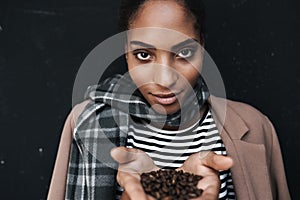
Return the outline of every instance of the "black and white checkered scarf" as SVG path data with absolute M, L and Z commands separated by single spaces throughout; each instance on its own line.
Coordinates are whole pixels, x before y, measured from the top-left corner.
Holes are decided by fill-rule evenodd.
M 69 163 L 65 198 L 71 200 L 77 199 L 100 200 L 106 200 L 115 199 L 115 195 L 117 184 L 116 180 L 117 164 L 110 156 L 110 151 L 113 147 L 120 146 L 125 146 L 129 124 L 131 117 L 136 117 L 141 118 L 148 122 L 156 122 L 173 126 L 179 126 L 192 119 L 199 110 L 199 107 L 205 103 L 209 95 L 208 89 L 201 76 L 193 90 L 195 95 L 190 95 L 185 101 L 184 108 L 174 114 L 166 116 L 153 111 L 150 106 L 137 89 L 135 85 L 130 78 L 123 76 L 117 75 L 106 80 L 100 84 L 89 88 L 87 92 L 87 97 L 91 100 L 79 117 L 74 130 Z

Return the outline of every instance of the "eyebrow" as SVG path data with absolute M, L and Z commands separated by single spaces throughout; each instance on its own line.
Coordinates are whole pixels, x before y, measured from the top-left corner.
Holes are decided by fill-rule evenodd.
M 156 49 L 156 47 L 152 45 L 139 41 L 130 41 L 130 45 L 134 45 L 141 46 L 145 48 L 154 49 Z
M 191 44 L 196 44 L 194 43 L 198 44 L 199 43 L 197 39 L 192 39 L 190 38 L 186 40 L 177 44 L 172 47 L 171 46 L 171 51 L 175 52 L 177 50 L 184 46 Z
M 183 46 L 190 44 L 197 43 L 199 43 L 197 39 L 193 39 L 189 38 L 189 39 L 183 41 L 171 47 L 171 51 L 175 51 Z M 154 46 L 150 44 L 145 43 L 140 41 L 130 41 L 130 45 L 135 45 L 150 49 L 152 49 L 156 50 L 157 48 Z

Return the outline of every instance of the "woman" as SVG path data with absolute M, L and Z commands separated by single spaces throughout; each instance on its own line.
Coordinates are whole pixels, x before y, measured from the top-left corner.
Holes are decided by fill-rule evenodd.
M 204 32 L 203 28 L 204 12 L 201 1 L 185 0 L 125 0 L 121 2 L 120 27 L 124 30 L 128 30 L 125 45 L 128 74 L 110 78 L 88 93 L 90 99 L 74 107 L 65 124 L 49 194 L 48 199 L 118 199 L 124 189 L 122 199 L 152 199 L 145 195 L 139 181 L 140 173 L 164 168 L 181 169 L 185 171 L 198 174 L 204 177 L 197 185 L 205 191 L 199 199 L 290 199 L 284 172 L 280 149 L 274 128 L 268 119 L 258 111 L 245 104 L 217 98 L 209 94 L 208 88 L 201 75 L 204 39 Z M 116 167 L 110 156 L 120 164 L 117 172 Z M 226 102 L 226 107 L 219 106 Z

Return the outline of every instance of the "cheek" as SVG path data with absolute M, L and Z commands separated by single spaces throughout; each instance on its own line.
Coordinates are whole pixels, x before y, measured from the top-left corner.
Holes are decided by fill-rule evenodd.
M 197 68 L 194 67 L 194 65 L 188 64 L 189 65 L 181 66 L 177 71 L 181 76 L 184 80 L 185 84 L 189 84 L 191 88 L 192 87 L 196 84 L 196 83 L 199 77 L 201 71 L 201 67 Z M 197 65 L 200 66 L 200 64 Z
M 148 97 L 147 99 L 148 95 L 147 94 L 151 91 L 148 90 L 146 85 L 144 85 L 138 88 L 139 90 L 142 94 L 147 100 L 150 104 Z
M 189 86 L 193 88 L 195 85 L 199 76 L 198 72 L 194 72 L 196 73 L 189 74 L 185 77 L 188 82 Z
M 149 83 L 153 83 L 153 78 L 155 74 L 155 68 L 153 64 L 142 64 L 137 61 L 134 55 L 128 55 L 127 57 L 127 61 L 128 71 L 132 80 L 133 80 L 137 87 L 140 87 Z
M 132 54 L 131 56 L 128 52 L 126 55 L 126 59 L 128 70 L 128 71 L 132 70 L 135 66 L 133 56 L 132 58 Z
M 131 78 L 137 87 L 140 88 L 149 83 L 153 82 L 151 74 L 153 74 L 153 73 L 150 68 L 143 67 L 129 61 L 128 64 L 128 71 Z
M 140 74 L 138 74 L 139 72 L 137 64 L 136 64 L 134 59 L 132 55 L 128 54 L 127 54 L 126 58 L 128 71 L 132 80 L 134 81 L 136 85 L 139 85 L 140 79 L 139 81 Z

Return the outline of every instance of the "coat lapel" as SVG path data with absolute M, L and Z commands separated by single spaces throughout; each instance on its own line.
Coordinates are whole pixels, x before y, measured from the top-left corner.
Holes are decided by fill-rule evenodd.
M 227 151 L 227 154 L 234 159 L 234 165 L 231 169 L 237 199 L 272 199 L 272 197 L 269 188 L 270 186 L 265 153 L 265 149 L 263 144 L 255 144 L 247 142 L 243 139 L 247 134 L 251 134 L 251 130 L 237 113 L 227 104 L 227 100 L 211 96 L 209 100 L 212 112 L 222 139 Z M 260 189 L 266 188 L 266 192 L 256 191 L 258 187 Z

